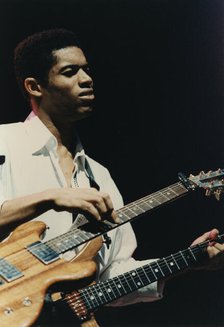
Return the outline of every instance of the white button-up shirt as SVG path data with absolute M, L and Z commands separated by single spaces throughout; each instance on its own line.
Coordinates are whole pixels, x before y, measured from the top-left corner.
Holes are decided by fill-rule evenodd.
M 53 188 L 67 187 L 66 181 L 58 162 L 57 147 L 57 140 L 33 112 L 28 117 L 25 122 L 0 125 L 0 155 L 5 156 L 0 167 L 0 207 L 4 201 Z M 136 247 L 136 239 L 130 224 L 129 223 L 108 232 L 112 242 L 108 250 L 104 244 L 97 256 L 100 272 L 100 279 L 107 279 L 135 268 L 151 261 L 136 261 L 131 257 Z M 79 187 L 89 187 L 89 181 L 86 175 L 85 168 L 85 160 L 87 160 L 95 179 L 100 187 L 100 190 L 109 194 L 111 198 L 115 209 L 120 209 L 123 205 L 122 198 L 107 169 L 86 155 L 80 143 L 77 144 L 74 160 L 76 177 Z M 68 231 L 72 224 L 73 219 L 72 214 L 66 211 L 61 212 L 57 212 L 52 209 L 42 214 L 34 219 L 44 221 L 48 227 L 44 236 L 44 241 L 62 234 Z M 158 290 L 157 283 L 153 283 L 117 301 L 117 305 L 120 305 L 143 301 L 151 301 L 160 298 L 163 285 L 162 282 Z

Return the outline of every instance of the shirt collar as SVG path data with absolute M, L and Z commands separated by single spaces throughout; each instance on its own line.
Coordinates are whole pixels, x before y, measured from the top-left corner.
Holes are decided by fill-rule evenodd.
M 25 129 L 27 135 L 31 141 L 30 144 L 31 150 L 33 155 L 37 155 L 41 153 L 46 146 L 48 147 L 46 148 L 55 147 L 56 149 L 57 141 L 57 140 L 42 122 L 37 115 L 36 116 L 34 112 L 31 112 L 24 122 Z
M 26 119 L 24 123 L 26 132 L 31 141 L 30 143 L 31 149 L 33 155 L 38 155 L 42 153 L 46 147 L 48 151 L 52 150 L 56 150 L 57 145 L 57 141 L 55 137 L 49 130 L 42 122 L 36 114 L 32 111 Z M 82 144 L 78 136 L 77 135 L 77 140 L 76 144 L 74 162 L 75 162 L 79 161 L 85 168 L 85 164 L 86 156 Z

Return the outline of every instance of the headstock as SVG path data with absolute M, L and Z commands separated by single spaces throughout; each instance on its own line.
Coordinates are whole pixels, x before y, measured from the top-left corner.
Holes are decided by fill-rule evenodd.
M 189 189 L 193 189 L 193 190 L 198 187 L 203 188 L 206 190 L 206 196 L 211 196 L 209 195 L 214 194 L 217 200 L 219 200 L 224 188 L 224 170 L 219 168 L 215 171 L 209 171 L 206 173 L 202 171 L 197 175 L 192 175 L 192 174 L 187 178 L 181 173 L 179 174 L 179 178 L 184 185 Z

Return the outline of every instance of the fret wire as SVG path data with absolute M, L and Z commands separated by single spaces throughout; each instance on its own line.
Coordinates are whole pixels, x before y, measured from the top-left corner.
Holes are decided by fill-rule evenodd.
M 84 303 L 85 303 L 87 310 L 89 310 L 95 307 L 99 306 L 103 304 L 102 299 L 100 297 L 96 297 L 94 293 L 94 288 L 88 288 L 86 289 L 78 291 L 80 292 L 80 296 Z M 98 302 L 98 299 L 101 300 L 101 303 Z
M 95 307 L 97 307 L 104 303 L 102 296 L 99 295 L 101 294 L 100 291 L 97 289 L 100 287 L 95 287 L 100 285 L 94 285 L 91 291 L 92 291 L 91 294 L 90 298 L 92 302 L 92 305 Z M 92 299 L 91 297 L 92 295 Z
M 92 301 L 90 297 L 86 296 L 88 297 L 85 297 L 85 303 L 86 307 L 91 307 L 91 301 Z
M 157 279 L 157 278 L 153 271 L 152 270 L 152 266 L 151 268 L 149 264 L 148 266 L 143 268 L 142 266 L 142 273 L 143 271 L 146 277 L 147 277 L 144 283 L 143 282 L 143 286 L 149 285 L 150 284 L 156 281 Z
M 163 196 L 164 196 L 163 192 L 170 192 L 170 190 L 173 190 L 178 189 L 182 191 L 182 193 L 187 192 L 187 189 L 185 188 L 179 182 L 175 184 L 156 192 L 150 195 L 143 197 L 143 198 L 123 207 L 123 208 L 117 210 L 118 216 L 122 214 L 122 219 L 129 220 L 131 219 L 129 217 L 125 211 L 129 210 L 134 214 L 136 214 L 135 210 L 132 210 L 132 208 L 138 207 L 138 209 L 141 204 L 145 204 L 148 205 L 149 209 L 154 207 L 146 201 L 150 201 L 153 197 L 154 201 L 159 202 L 159 206 L 162 203 L 156 198 Z M 62 242 L 66 239 L 64 238 L 72 237 L 73 235 L 72 231 L 70 231 L 57 238 L 58 242 Z M 52 248 L 53 246 L 57 253 L 58 252 L 58 248 L 55 244 L 55 239 L 48 241 L 50 243 L 48 243 Z M 80 243 L 76 240 L 72 239 L 72 242 L 71 246 L 73 245 L 74 247 Z M 175 197 L 176 196 L 172 196 L 171 198 L 166 197 L 167 201 L 168 201 Z M 86 240 L 86 238 L 81 238 L 81 242 L 87 241 Z M 89 233 L 89 237 L 95 237 L 95 235 L 91 233 L 90 235 Z M 141 207 L 140 208 L 140 210 L 144 210 Z M 62 245 L 60 243 L 60 250 Z M 71 247 L 67 248 L 67 247 L 64 249 L 68 249 Z
M 160 193 L 162 196 L 163 197 L 167 200 L 165 202 L 169 201 L 171 198 L 166 195 L 168 194 L 163 194 L 161 191 Z M 173 197 L 172 196 L 172 198 L 173 198 Z
M 189 265 L 184 256 L 182 251 L 180 251 L 178 252 L 182 255 L 181 256 L 185 262 L 187 267 L 188 265 L 189 267 Z
M 151 283 L 150 279 L 149 279 L 144 270 L 142 267 L 140 267 L 136 269 L 137 275 L 140 280 L 142 284 L 142 287 Z
M 99 284 L 96 284 L 95 291 L 96 291 L 98 296 L 99 296 L 99 298 L 103 300 L 103 296 L 104 298 L 107 302 L 107 299 L 105 295 L 102 291 L 102 288 L 101 283 L 97 283 Z
M 127 294 L 126 288 L 123 286 L 123 282 L 121 280 L 121 276 L 123 275 L 119 275 L 115 278 L 118 279 L 119 285 L 121 285 L 123 289 L 123 293 L 124 291 L 123 295 L 126 294 Z
M 160 274 L 160 269 L 156 268 L 158 267 L 158 264 L 156 260 L 150 265 L 151 270 L 153 273 L 156 280 L 160 279 L 159 272 Z M 163 277 L 164 277 L 163 273 L 162 276 Z
M 149 279 L 149 274 L 154 276 L 154 281 L 159 279 L 154 272 L 153 267 L 158 266 L 163 276 L 164 276 L 163 268 L 167 266 L 169 271 L 172 275 L 173 272 L 168 264 L 167 260 L 171 259 L 175 262 L 176 266 L 173 268 L 180 270 L 181 268 L 177 262 L 180 258 L 184 261 L 186 266 L 189 265 L 186 259 L 184 254 L 191 253 L 191 261 L 193 257 L 195 261 L 196 260 L 195 256 L 192 252 L 196 252 L 200 253 L 201 249 L 197 246 L 193 246 L 183 251 L 180 251 L 175 254 L 171 255 L 168 257 L 160 259 L 154 262 L 143 266 L 124 274 L 118 276 L 105 282 L 99 283 L 100 289 L 99 286 L 96 294 L 102 302 L 102 297 L 99 297 L 99 291 L 102 291 L 102 287 L 107 291 L 108 286 L 112 289 L 115 299 L 123 295 L 140 288 L 153 282 L 153 281 Z M 108 303 L 113 299 L 110 296 L 113 294 L 107 292 L 108 297 L 104 296 L 105 302 Z M 204 247 L 208 245 L 207 241 L 200 245 Z M 137 278 L 141 281 L 141 286 L 138 285 Z M 133 272 L 135 272 L 137 276 L 133 277 Z M 90 286 L 87 290 L 89 293 L 91 286 Z M 143 279 L 142 273 L 146 278 Z M 122 288 L 118 289 L 119 284 Z M 115 286 L 113 288 L 112 282 Z M 132 283 L 132 288 L 130 284 L 130 283 Z M 96 287 L 94 284 L 92 287 Z M 91 299 L 92 303 L 94 301 Z M 100 305 L 97 303 L 98 307 Z M 84 295 L 84 293 L 81 294 Z M 96 301 L 96 299 L 93 300 Z
M 130 204 L 129 208 L 131 211 L 132 209 L 134 213 L 136 213 L 134 209 L 137 207 L 137 209 L 141 211 L 141 213 L 144 213 L 146 211 L 140 207 L 139 204 L 138 202 L 138 204 L 134 204 L 131 206 Z M 153 208 L 152 205 L 151 208 Z
M 114 282 L 114 281 L 115 280 L 111 279 L 109 280 L 108 281 L 108 285 L 111 290 L 112 288 L 113 295 L 113 299 L 116 299 L 117 297 L 118 294 L 119 296 L 120 292 L 118 288 Z
M 160 193 L 169 191 L 170 193 L 171 187 L 167 187 L 150 195 L 148 195 L 136 201 L 125 206 L 124 208 L 128 206 L 130 207 L 136 205 L 136 203 L 138 204 L 143 203 L 153 198 L 154 199 L 156 200 L 156 198 L 158 195 Z M 185 193 L 189 191 L 181 185 L 182 186 L 181 191 L 182 191 L 181 194 L 176 194 L 176 196 L 180 195 L 183 193 Z M 180 184 L 179 183 L 175 184 L 176 189 L 178 185 L 179 190 L 180 188 L 178 184 Z M 118 210 L 118 212 L 122 211 L 123 208 L 122 208 Z M 175 196 L 172 196 L 169 200 L 175 197 Z M 174 186 L 172 190 L 173 192 L 174 190 Z
M 120 296 L 123 294 L 121 293 L 119 288 L 118 285 L 122 286 L 123 287 L 120 283 L 118 284 L 116 284 L 116 280 L 115 282 L 116 277 L 112 279 L 111 280 L 114 285 L 114 286 L 117 290 Z
M 183 193 L 187 192 L 187 189 L 183 187 L 182 184 L 180 184 L 179 182 L 175 184 L 165 188 L 161 189 L 161 190 L 146 196 L 140 199 L 140 201 L 144 201 L 148 198 L 152 198 L 156 196 L 158 193 L 159 192 L 166 192 L 171 189 L 174 191 L 175 189 L 179 189 L 183 192 L 180 193 L 185 192 Z M 180 188 L 181 185 L 182 187 Z M 179 195 L 178 193 L 177 195 Z
M 127 286 L 131 292 L 132 289 L 129 283 L 127 278 L 126 278 L 125 274 L 122 274 L 120 277 L 121 281 L 123 279 L 124 288 L 126 284 L 126 288 Z M 127 276 L 127 273 L 126 274 Z
M 149 285 L 151 282 L 151 281 L 148 275 L 147 273 L 146 275 L 145 269 L 142 268 L 142 271 L 146 277 L 146 280 L 147 278 Z
M 166 261 L 167 260 L 163 260 L 166 258 L 163 258 L 161 259 L 157 262 L 157 266 L 159 264 L 161 269 L 163 270 L 163 269 L 168 267 L 168 269 L 171 275 L 173 272 L 170 267 Z M 158 278 L 155 274 L 153 269 L 152 271 L 152 264 L 147 265 L 145 268 L 144 266 L 144 271 L 145 269 L 146 273 L 150 273 L 153 272 L 153 273 L 155 280 L 158 280 Z M 169 275 L 168 273 L 165 274 L 163 273 L 164 276 Z M 166 264 L 162 264 L 162 261 L 166 262 L 164 263 Z M 161 265 L 160 263 L 161 260 Z
M 130 211 L 136 215 L 136 210 L 135 212 L 134 208 L 139 207 L 137 208 L 143 212 L 140 213 L 144 213 L 147 212 L 138 205 L 134 205 L 136 206 L 132 206 L 132 209 L 131 206 L 128 208 Z
M 190 247 L 189 250 L 193 257 L 195 261 L 197 260 L 193 253 L 193 252 Z
M 138 282 L 135 281 L 137 274 L 136 270 L 131 270 L 133 271 L 129 273 L 130 277 L 130 281 L 133 281 L 134 282 L 134 286 L 138 288 Z M 141 283 L 142 285 L 142 280 Z
M 156 263 L 159 269 L 162 274 L 163 278 L 165 276 L 162 270 L 161 269 L 161 268 L 158 262 L 156 260 Z
M 86 297 L 87 298 L 89 297 L 91 301 L 86 307 L 87 307 L 87 310 L 95 309 L 101 305 L 109 302 L 114 299 L 113 298 L 111 299 L 108 293 L 106 294 L 109 296 L 109 300 L 102 292 L 104 291 L 101 289 L 106 287 L 103 284 L 106 282 L 101 282 L 97 284 L 92 286 L 91 286 L 84 291 L 86 292 L 82 292 L 81 296 L 85 303 Z M 105 299 L 104 302 L 102 296 L 100 296 L 101 292 L 104 296 Z M 87 294 L 90 293 L 91 293 L 91 295 Z M 83 295 L 84 297 L 85 299 L 83 299 Z
M 151 209 L 165 202 L 169 201 L 179 195 L 188 191 L 180 182 L 172 185 L 145 197 L 130 204 L 129 204 L 118 210 L 117 209 L 118 216 L 121 215 L 124 222 L 131 220 L 127 213 L 129 210 L 132 214 L 136 215 L 136 208 L 141 211 L 144 210 L 142 213 Z M 79 245 L 83 243 L 87 240 L 93 238 L 103 233 L 99 232 L 95 234 L 86 232 L 85 236 L 79 235 L 72 230 L 56 238 L 52 239 L 45 243 L 57 253 L 64 252 Z M 168 193 L 172 192 L 176 193 L 177 190 L 179 194 L 168 194 L 172 197 L 167 197 Z M 41 242 L 34 247 L 41 247 L 42 242 Z M 147 206 L 146 210 L 141 207 L 141 205 Z M 76 236 L 76 239 L 73 238 Z M 161 195 L 163 198 L 162 200 Z
M 155 280 L 157 280 L 157 276 L 156 276 L 152 267 L 152 264 L 150 264 L 149 267 L 154 276 Z
M 132 270 L 128 272 L 127 272 L 122 275 L 119 276 L 119 280 L 120 279 L 123 277 L 125 278 L 126 286 L 126 288 L 124 287 L 123 286 L 125 293 L 126 294 L 133 290 L 138 289 L 144 286 L 143 282 L 141 278 L 137 272 L 136 270 Z M 143 285 L 140 286 L 138 285 L 139 279 Z M 128 286 L 129 290 L 130 291 L 126 291 Z M 137 270 L 140 269 L 141 271 L 141 267 L 139 268 L 137 268 Z M 135 273 L 135 276 L 133 276 L 133 273 Z M 138 277 L 138 281 L 137 279 Z M 132 283 L 132 287 L 131 285 Z
M 178 196 L 180 194 L 176 192 L 175 192 L 174 188 L 168 187 L 167 188 L 160 191 L 161 193 L 167 196 L 168 195 L 174 197 Z
M 127 205 L 127 206 L 132 205 L 134 205 L 137 201 L 137 203 L 145 201 L 149 199 L 150 199 L 156 195 L 159 191 L 157 192 L 156 192 L 150 195 L 148 195 L 138 200 L 134 201 L 134 202 Z M 161 192 L 170 188 L 170 187 L 166 188 L 165 188 L 161 190 L 160 191 Z M 180 183 L 176 183 L 178 184 L 174 184 L 175 186 Z M 119 209 L 118 211 L 122 210 L 123 209 Z M 186 188 L 185 191 L 186 192 L 187 192 Z
M 110 300 L 111 301 L 117 298 L 116 289 L 117 288 L 114 288 L 112 284 L 111 279 L 110 279 L 106 281 L 105 282 L 105 289 L 107 293 Z
M 173 259 L 179 270 L 180 270 L 180 267 L 177 262 L 174 255 L 171 255 L 171 256 Z
M 63 242 L 64 242 L 68 239 L 70 239 L 71 243 L 69 247 L 67 246 L 66 248 L 67 250 L 71 248 L 73 248 L 81 244 L 87 240 L 97 236 L 99 233 L 93 234 L 93 233 L 80 230 L 77 227 L 77 229 L 70 231 L 56 238 L 57 242 L 53 239 L 46 242 L 49 246 L 53 248 L 53 247 L 61 251 L 61 247 L 65 246 L 64 245 Z M 81 239 L 81 241 L 78 241 L 78 239 Z M 57 244 L 57 243 L 61 243 L 62 244 Z M 84 235 L 84 236 L 82 235 L 83 233 Z
M 172 271 L 169 264 L 168 265 L 167 258 L 163 257 L 162 260 L 164 260 L 166 267 L 168 267 L 168 269 L 170 272 L 171 274 L 172 272 Z
M 103 303 L 106 301 L 107 302 L 108 300 L 105 294 L 102 289 L 101 283 L 98 283 L 98 285 L 97 283 L 93 289 L 93 297 L 94 295 L 97 303 L 99 301 Z
M 100 291 L 100 283 L 98 284 L 92 286 L 94 287 L 89 287 L 88 289 L 88 293 L 91 289 L 91 293 L 90 298 L 93 304 L 93 305 L 97 307 L 98 306 L 105 303 L 105 299 L 106 299 L 105 295 Z M 95 302 L 97 305 L 94 304 Z M 91 297 L 92 295 L 92 299 Z
M 124 207 L 123 210 L 123 214 L 126 214 L 129 219 L 130 219 L 137 216 L 138 215 L 139 215 L 139 213 L 135 214 L 137 213 L 133 210 L 132 209 L 131 207 Z M 143 209 L 141 208 L 143 210 L 144 210 L 144 211 L 140 213 L 141 215 L 141 213 L 145 213 L 147 211 Z
M 101 285 L 101 289 L 103 288 L 107 295 L 108 295 L 109 299 L 110 300 L 114 300 L 112 299 L 116 298 L 116 296 L 110 285 L 109 279 L 108 281 L 104 282 L 106 283 L 99 284 Z M 113 294 L 110 293 L 110 291 L 108 291 L 109 289 L 113 291 Z

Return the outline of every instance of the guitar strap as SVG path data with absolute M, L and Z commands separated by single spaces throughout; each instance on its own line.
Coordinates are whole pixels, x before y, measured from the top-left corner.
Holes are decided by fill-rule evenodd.
M 96 181 L 94 175 L 87 159 L 85 157 L 85 173 L 89 181 L 90 187 L 92 187 L 99 191 L 100 190 L 100 186 L 99 185 Z M 87 219 L 82 215 L 75 216 L 73 213 L 73 222 L 75 221 L 77 227 L 84 223 Z M 108 250 L 111 243 L 111 239 L 106 232 L 105 234 L 104 232 L 103 238 Z M 75 174 L 74 177 L 74 183 L 78 188 L 79 186 L 77 180 L 77 174 Z
M 87 159 L 85 157 L 85 172 L 87 177 L 88 177 L 90 184 L 90 186 L 95 188 L 99 191 L 100 190 L 100 186 L 98 184 L 95 179 L 91 168 L 89 164 Z

